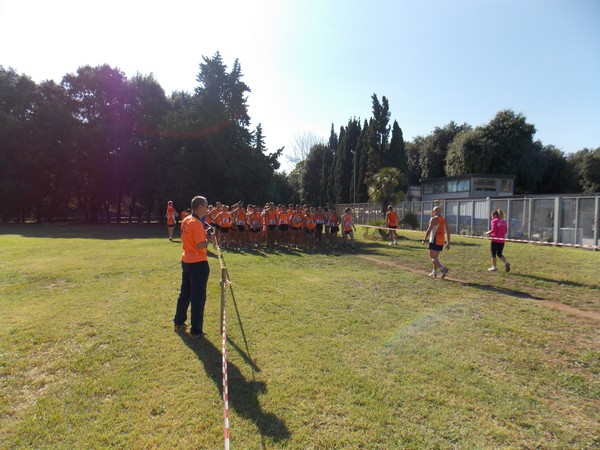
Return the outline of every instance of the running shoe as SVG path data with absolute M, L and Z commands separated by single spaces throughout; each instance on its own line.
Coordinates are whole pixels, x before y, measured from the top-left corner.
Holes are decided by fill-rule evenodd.
M 505 265 L 505 269 L 506 273 L 510 272 L 511 268 L 511 267 L 510 263 L 506 263 Z
M 498 269 L 496 267 L 492 267 L 487 270 L 490 272 L 498 272 Z
M 446 274 L 448 273 L 448 269 L 447 267 L 443 267 L 441 270 L 441 277 L 442 279 L 445 278 Z

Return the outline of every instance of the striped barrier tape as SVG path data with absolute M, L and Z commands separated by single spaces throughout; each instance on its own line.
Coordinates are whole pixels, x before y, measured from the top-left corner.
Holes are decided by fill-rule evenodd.
M 529 244 L 550 246 L 578 248 L 596 250 L 600 249 L 600 246 L 596 245 L 586 245 L 566 243 L 553 242 L 539 241 L 528 240 L 514 239 L 503 239 L 504 242 L 526 243 Z M 406 231 L 418 233 L 423 233 L 423 231 L 415 230 L 410 230 L 377 226 L 365 225 L 360 225 L 367 228 L 380 229 L 390 231 L 392 230 L 397 231 Z M 491 240 L 492 238 L 488 236 L 464 235 L 458 235 L 458 236 L 477 239 L 482 239 Z M 500 241 L 502 239 L 495 238 Z
M 230 438 L 229 407 L 228 378 L 228 370 L 226 346 L 227 337 L 226 328 L 226 289 L 231 283 L 228 276 L 227 270 L 224 263 L 219 244 L 215 236 L 215 246 L 221 271 L 221 341 L 222 363 L 222 380 L 223 402 L 224 432 L 224 449 L 229 450 Z

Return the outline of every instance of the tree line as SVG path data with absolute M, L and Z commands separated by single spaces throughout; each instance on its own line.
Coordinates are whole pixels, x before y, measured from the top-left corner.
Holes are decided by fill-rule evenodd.
M 66 74 L 59 85 L 52 80 L 36 84 L 28 76 L 0 67 L 0 217 L 5 220 L 34 217 L 39 221 L 67 217 L 77 212 L 88 222 L 96 222 L 101 213 L 119 222 L 125 217 L 143 220 L 163 215 L 166 202 L 171 199 L 181 208 L 188 205 L 192 196 L 201 192 L 209 198 L 233 202 L 239 200 L 265 201 L 273 199 L 283 201 L 292 195 L 284 175 L 277 172 L 282 149 L 269 153 L 265 147 L 261 124 L 251 130 L 246 96 L 250 89 L 242 80 L 241 67 L 237 59 L 229 71 L 218 52 L 212 57 L 204 57 L 197 76 L 198 86 L 194 92 L 174 92 L 169 98 L 152 75 L 137 75 L 128 80 L 120 70 L 105 65 L 80 67 L 75 74 Z
M 509 110 L 500 111 L 489 123 L 478 127 L 452 122 L 443 127 L 436 127 L 428 136 L 418 136 L 409 142 L 404 140 L 402 131 L 396 120 L 390 125 L 391 116 L 388 101 L 384 95 L 380 101 L 377 95 L 372 94 L 372 118 L 362 121 L 353 117 L 337 132 L 332 124 L 329 140 L 312 146 L 304 159 L 296 165 L 289 178 L 304 201 L 317 204 L 365 202 L 386 197 L 382 194 L 389 185 L 404 193 L 409 185 L 420 185 L 424 179 L 471 174 L 502 174 L 515 176 L 515 193 L 523 195 L 596 192 L 600 192 L 600 147 L 593 150 L 586 148 L 569 155 L 552 145 L 544 145 L 538 140 L 534 140 L 535 126 L 527 122 L 526 117 Z
M 202 58 L 194 92 L 174 92 L 168 97 L 154 76 L 138 74 L 129 80 L 122 72 L 107 65 L 80 67 L 75 74 L 66 74 L 58 85 L 55 81 L 34 82 L 27 76 L 0 66 L 0 218 L 49 220 L 67 217 L 76 212 L 87 222 L 96 222 L 102 213 L 119 221 L 160 217 L 168 199 L 183 207 L 197 193 L 226 202 L 306 202 L 317 205 L 369 201 L 391 190 L 399 192 L 428 178 L 476 173 L 516 175 L 515 193 L 600 192 L 600 148 L 565 155 L 561 150 L 534 140 L 535 128 L 523 115 L 501 110 L 488 124 L 477 127 L 452 123 L 407 142 L 397 121 L 390 125 L 391 116 L 388 98 L 371 95 L 372 117 L 362 121 L 354 116 L 337 131 L 332 124 L 329 140 L 312 145 L 305 156 L 289 174 L 278 172 L 283 148 L 268 152 L 261 124 L 251 129 L 247 101 L 248 91 L 238 59 L 229 70 L 219 53 Z

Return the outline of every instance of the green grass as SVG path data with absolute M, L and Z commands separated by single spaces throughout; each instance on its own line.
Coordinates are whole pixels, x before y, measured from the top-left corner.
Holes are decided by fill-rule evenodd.
M 599 342 L 600 282 L 596 273 L 600 256 L 597 252 L 516 244 L 507 244 L 505 252 L 513 267 L 512 273 L 489 274 L 488 242 L 457 237 L 442 259 L 451 270 L 447 281 L 426 277 L 430 267 L 420 233 L 402 232 L 398 248 L 363 238 L 359 231 L 358 253 L 308 254 L 294 251 L 226 252 L 224 258 L 232 280 L 235 303 L 228 291 L 228 336 L 231 448 L 596 448 L 600 446 L 600 346 Z M 169 243 L 162 226 L 45 226 L 0 226 L 1 270 L 0 277 L 0 448 L 222 448 L 223 435 L 219 317 L 219 263 L 212 257 L 206 318 L 207 341 L 197 341 L 173 333 L 172 320 L 180 279 L 180 244 Z M 545 306 L 541 300 L 550 300 L 591 314 L 587 318 Z

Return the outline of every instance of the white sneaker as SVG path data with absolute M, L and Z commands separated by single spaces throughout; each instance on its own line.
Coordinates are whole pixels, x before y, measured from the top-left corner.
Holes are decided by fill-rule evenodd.
M 492 267 L 488 269 L 488 271 L 493 272 L 498 272 L 498 269 L 496 267 Z
M 389 243 L 389 246 L 391 246 L 395 243 L 393 241 Z
M 431 277 L 436 278 L 438 275 L 436 271 L 435 270 L 433 271 L 428 275 Z

